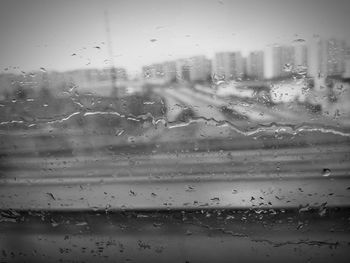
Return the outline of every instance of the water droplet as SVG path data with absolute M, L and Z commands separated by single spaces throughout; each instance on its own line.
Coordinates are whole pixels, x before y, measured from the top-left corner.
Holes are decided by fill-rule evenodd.
M 327 177 L 331 175 L 331 170 L 327 168 L 324 168 L 322 172 L 322 176 Z
M 187 190 L 184 190 L 188 192 L 195 191 L 195 188 L 193 186 L 189 185 L 188 184 L 185 188 Z
M 298 230 L 304 227 L 304 223 L 300 221 L 299 221 L 297 226 L 296 229 Z
M 219 80 L 215 82 L 215 85 L 220 85 L 226 82 L 223 80 Z
M 186 235 L 192 235 L 192 232 L 188 230 L 186 231 Z
M 56 200 L 56 199 L 52 193 L 46 193 L 48 196 L 54 200 Z
M 301 206 L 300 210 L 299 208 L 299 213 L 306 212 L 310 210 L 310 207 L 308 203 L 307 205 L 303 206 Z
M 138 244 L 141 250 L 142 249 L 151 249 L 151 246 L 150 245 L 146 243 L 141 241 L 142 240 L 138 240 Z
M 53 227 L 57 227 L 59 224 L 53 220 L 52 219 L 51 224 Z
M 289 63 L 288 63 L 283 66 L 283 70 L 286 72 L 290 72 L 292 69 L 292 65 Z
M 156 102 L 152 101 L 146 101 L 142 103 L 145 105 L 152 105 Z
M 13 215 L 12 210 L 8 210 L 10 211 L 4 211 L 0 213 L 0 222 L 8 222 L 15 223 L 17 222 L 17 218 L 20 217 L 16 214 L 18 213 L 14 214 Z
M 326 201 L 325 203 L 321 204 L 321 206 L 319 208 L 318 214 L 322 217 L 326 215 L 327 209 L 326 207 L 327 203 Z
M 117 136 L 121 136 L 124 132 L 126 130 L 117 130 L 115 134 Z
M 300 75 L 306 75 L 307 73 L 307 67 L 305 66 L 300 65 L 295 68 L 295 72 Z
M 78 222 L 74 225 L 79 226 L 85 226 L 89 224 L 86 222 Z

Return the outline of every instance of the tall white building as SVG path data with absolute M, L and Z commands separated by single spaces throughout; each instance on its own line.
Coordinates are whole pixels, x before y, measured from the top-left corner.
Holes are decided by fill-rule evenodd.
M 193 82 L 200 81 L 206 81 L 210 78 L 211 68 L 211 61 L 204 56 L 195 56 L 193 57 L 184 59 L 180 59 L 176 61 L 176 77 L 178 81 L 189 81 Z
M 308 50 L 306 45 L 298 43 L 294 45 L 294 66 L 297 67 L 307 67 L 308 65 Z
M 291 76 L 295 61 L 295 52 L 294 47 L 290 46 L 273 46 L 266 49 L 265 54 L 264 66 L 266 69 L 264 74 L 266 78 L 281 78 Z
M 176 80 L 179 81 L 189 81 L 190 79 L 190 64 L 188 59 L 180 59 L 176 60 Z
M 206 81 L 210 79 L 211 69 L 211 61 L 204 56 L 194 56 L 196 57 L 191 57 L 189 60 L 190 68 L 189 75 L 190 81 Z
M 246 73 L 248 78 L 255 79 L 263 79 L 264 77 L 264 52 L 262 51 L 253 51 L 255 52 L 250 52 L 247 58 L 246 67 Z
M 176 62 L 174 61 L 168 61 L 163 63 L 163 72 L 165 81 L 170 82 L 176 80 Z
M 350 78 L 350 47 L 347 47 L 345 54 L 345 66 L 343 76 L 345 78 Z
M 339 76 L 343 74 L 345 70 L 345 54 L 346 44 L 344 40 L 332 38 L 333 39 L 319 39 L 314 42 L 311 45 L 309 57 L 308 68 L 309 68 L 308 72 L 311 77 L 316 77 Z
M 144 66 L 142 69 L 144 78 L 150 80 L 159 79 L 163 78 L 164 74 L 164 72 L 163 65 L 159 63 L 157 64 L 153 64 L 148 66 Z
M 216 53 L 213 62 L 213 68 L 212 73 L 216 75 L 218 79 L 219 78 L 227 80 L 235 79 L 239 79 L 243 77 L 244 75 L 244 62 L 242 56 L 240 52 L 218 52 L 220 53 Z
M 176 62 L 174 61 L 165 61 L 167 62 L 160 63 L 156 63 L 146 66 L 142 67 L 143 74 L 143 78 L 147 81 L 157 81 L 170 82 L 175 80 L 176 78 L 176 71 L 177 73 L 176 66 Z

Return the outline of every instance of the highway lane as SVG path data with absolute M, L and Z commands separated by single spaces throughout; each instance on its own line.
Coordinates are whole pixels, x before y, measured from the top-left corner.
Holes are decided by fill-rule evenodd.
M 244 178 L 267 177 L 281 178 L 285 176 L 311 176 L 320 177 L 323 168 L 332 170 L 332 176 L 348 176 L 350 171 L 350 145 L 331 144 L 314 147 L 302 147 L 254 150 L 225 150 L 204 152 L 200 151 L 177 153 L 157 153 L 145 155 L 136 153 L 112 155 L 80 155 L 72 157 L 37 157 L 11 156 L 3 160 L 0 173 L 3 178 L 38 178 L 58 178 L 111 177 L 115 178 L 126 177 L 130 178 L 135 177 L 178 177 L 201 174 L 210 174 L 217 176 L 226 174 L 230 176 Z
M 215 91 L 207 87 L 201 86 L 197 86 L 191 90 L 189 89 L 182 91 L 186 93 L 191 93 L 198 98 L 209 102 L 210 103 L 215 102 L 221 105 L 227 105 L 239 112 L 247 112 L 251 119 L 258 121 L 271 120 L 271 119 L 283 121 L 291 120 L 300 119 L 300 112 L 297 113 L 290 109 L 283 108 L 283 110 L 275 105 L 272 107 L 271 105 L 265 104 L 262 101 L 258 102 L 257 100 L 229 96 L 221 96 L 217 95 Z M 313 117 L 311 115 L 305 112 L 306 113 L 302 114 L 304 119 L 310 119 Z
M 319 209 L 322 204 L 328 207 L 348 207 L 350 203 L 350 195 L 349 191 L 350 177 L 336 178 L 319 176 L 318 178 L 259 178 L 252 180 L 243 179 L 213 178 L 208 179 L 199 176 L 180 180 L 167 179 L 125 180 L 109 180 L 105 178 L 97 178 L 93 181 L 84 179 L 75 181 L 71 180 L 59 179 L 54 181 L 44 180 L 13 183 L 9 182 L 0 184 L 0 209 L 31 210 L 92 210 L 96 209 L 125 210 L 138 210 L 149 209 L 157 210 L 180 209 L 227 208 L 233 209 L 242 208 L 295 208 L 302 207 Z
M 224 106 L 248 118 L 245 122 L 251 122 L 257 125 L 270 123 L 272 122 L 284 124 L 293 124 L 308 123 L 317 126 L 334 126 L 332 127 L 347 126 L 345 121 L 341 123 L 336 119 L 321 115 L 308 112 L 304 108 L 304 111 L 299 110 L 295 110 L 291 107 L 287 107 L 284 105 L 277 105 L 271 106 L 256 102 L 247 102 L 246 100 L 238 98 L 233 99 L 217 96 L 207 92 L 202 92 L 195 89 L 191 89 L 187 87 L 178 87 L 170 89 L 165 89 L 162 91 L 166 96 L 171 96 L 184 103 L 186 106 L 191 107 L 197 112 L 197 116 L 202 116 L 206 118 L 213 118 L 219 121 L 225 120 L 232 121 L 244 127 L 244 125 L 228 115 L 223 116 L 222 111 L 222 107 Z
M 258 107 L 255 105 L 250 105 L 249 107 L 243 106 L 243 100 L 240 105 L 239 101 L 233 105 L 224 100 L 217 97 L 215 98 L 209 95 L 205 95 L 201 93 L 188 88 L 180 87 L 174 89 L 165 89 L 164 91 L 165 97 L 169 96 L 173 97 L 182 102 L 187 106 L 193 108 L 197 115 L 208 119 L 212 118 L 218 121 L 230 120 L 222 112 L 222 107 L 226 106 L 240 114 L 249 118 L 249 120 L 257 122 L 265 122 L 276 120 L 276 118 L 271 114 L 271 110 L 267 111 L 267 107 Z
M 203 94 L 192 89 L 182 88 L 178 90 L 182 97 L 186 97 L 190 98 L 194 101 L 200 101 L 205 104 L 214 106 L 220 109 L 224 106 L 226 106 L 235 111 L 249 118 L 249 120 L 259 123 L 263 123 L 270 122 L 276 120 L 277 114 L 275 113 L 265 105 L 259 104 L 258 103 L 245 105 L 248 104 L 243 99 L 235 101 L 234 104 L 228 101 L 216 96 L 208 95 Z
M 205 121 L 174 129 L 166 127 L 152 127 L 138 137 L 125 134 L 120 136 L 100 134 L 76 134 L 70 135 L 69 131 L 48 131 L 44 138 L 24 131 L 23 136 L 19 134 L 2 136 L 3 145 L 9 146 L 1 150 L 0 208 L 27 209 L 84 209 L 88 208 L 133 209 L 162 209 L 177 208 L 196 209 L 212 207 L 244 208 L 257 207 L 297 207 L 301 205 L 318 206 L 326 202 L 330 206 L 348 206 L 350 202 L 349 197 L 350 175 L 350 146 L 348 137 L 337 135 L 318 133 L 290 134 L 286 136 L 280 133 L 267 136 L 248 136 L 233 132 L 220 134 L 231 128 L 210 127 Z M 204 95 L 200 97 L 191 91 L 186 90 L 164 89 L 163 94 L 168 98 L 172 98 L 172 104 L 193 108 L 197 116 L 224 122 L 228 117 L 220 109 L 223 104 Z M 264 114 L 260 115 L 253 107 L 250 112 L 235 108 L 242 114 L 253 114 L 260 121 L 270 122 L 275 116 Z M 207 136 L 210 129 L 213 136 Z M 240 119 L 237 123 L 248 122 Z
M 350 205 L 350 164 L 349 145 L 328 145 L 320 146 L 257 150 L 224 151 L 177 153 L 169 154 L 109 156 L 80 156 L 72 158 L 10 158 L 4 163 L 3 176 L 0 182 L 0 208 L 26 209 L 91 209 L 95 208 L 126 209 L 166 209 L 173 208 L 196 209 L 212 207 L 243 208 L 257 207 L 268 208 L 309 206 L 316 207 L 324 203 L 331 207 Z

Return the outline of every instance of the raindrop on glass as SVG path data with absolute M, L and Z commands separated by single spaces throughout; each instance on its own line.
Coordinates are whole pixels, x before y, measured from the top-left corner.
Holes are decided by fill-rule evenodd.
M 292 65 L 288 63 L 283 66 L 283 70 L 286 72 L 290 72 L 292 69 Z
M 331 170 L 327 168 L 324 168 L 322 172 L 322 176 L 327 177 L 331 175 Z

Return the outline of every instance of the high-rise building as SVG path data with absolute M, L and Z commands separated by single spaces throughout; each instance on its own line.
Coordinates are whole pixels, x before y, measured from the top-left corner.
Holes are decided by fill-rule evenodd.
M 345 67 L 344 69 L 343 78 L 350 78 L 350 47 L 348 47 L 346 48 L 345 57 Z
M 294 66 L 297 67 L 307 67 L 308 65 L 307 56 L 308 58 L 308 50 L 306 45 L 298 43 L 294 45 Z
M 154 71 L 153 70 L 151 66 L 143 66 L 142 69 L 142 74 L 144 79 L 151 79 L 155 77 Z
M 143 77 L 146 79 L 152 80 L 156 79 L 160 79 L 164 77 L 164 69 L 162 64 L 158 63 L 157 64 L 153 64 L 148 66 L 144 66 L 142 69 L 143 73 Z
M 247 58 L 246 71 L 246 73 L 247 77 L 253 79 L 263 79 L 264 77 L 264 55 L 263 51 L 255 51 L 250 53 L 249 54 Z
M 172 61 L 168 61 L 163 63 L 163 69 L 164 77 L 165 81 L 170 82 L 176 80 L 176 62 Z
M 294 47 L 290 46 L 273 46 L 266 49 L 265 55 L 265 78 L 281 78 L 291 76 L 295 61 L 295 52 Z
M 238 79 L 242 78 L 244 75 L 244 70 L 243 59 L 240 52 L 218 52 L 220 53 L 216 53 L 214 58 L 213 65 L 213 69 L 212 73 L 218 78 L 227 80 Z
M 197 56 L 189 58 L 189 66 L 190 64 L 189 75 L 190 81 L 206 81 L 210 79 L 211 69 L 211 61 L 204 56 Z
M 180 59 L 176 61 L 176 80 L 179 81 L 190 81 L 190 63 L 188 59 Z
M 311 77 L 316 77 L 339 76 L 343 74 L 345 69 L 345 52 L 346 44 L 344 40 L 337 39 L 333 38 L 334 39 L 319 39 L 311 44 L 308 66 L 309 70 L 308 72 Z
M 126 70 L 123 68 L 116 68 L 116 77 L 117 81 L 121 80 L 125 80 L 124 81 L 128 79 L 128 76 Z
M 211 61 L 204 56 L 195 56 L 193 57 L 184 59 L 180 59 L 176 61 L 176 79 L 179 81 L 189 81 L 193 82 L 200 81 L 206 81 L 210 79 L 211 67 Z
M 155 81 L 153 80 L 159 81 L 170 82 L 175 80 L 176 78 L 176 73 L 177 71 L 176 66 L 176 62 L 172 61 L 169 61 L 161 63 L 156 63 L 151 65 L 145 66 L 142 68 L 143 74 L 144 79 L 146 80 Z

